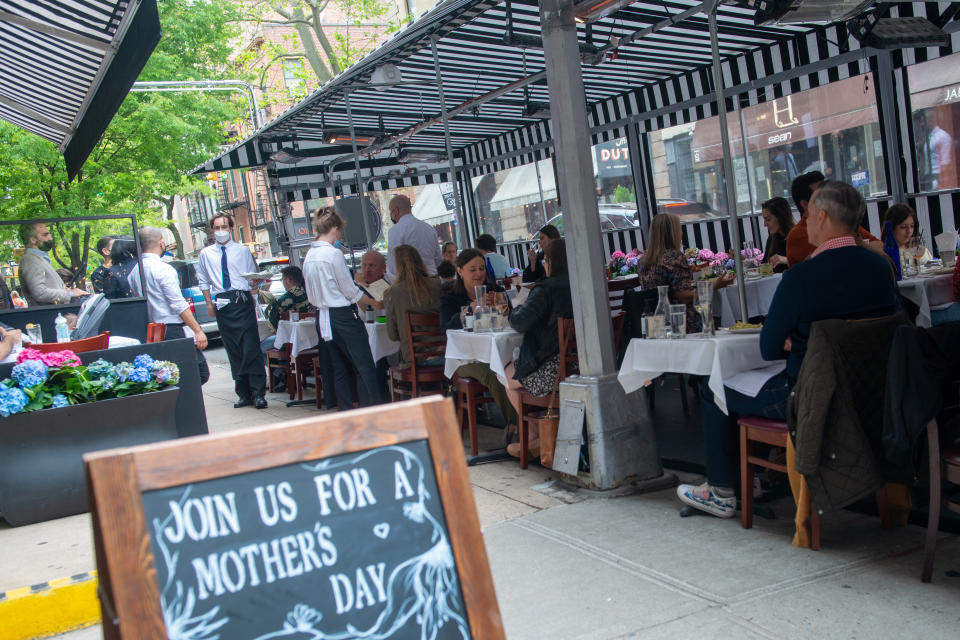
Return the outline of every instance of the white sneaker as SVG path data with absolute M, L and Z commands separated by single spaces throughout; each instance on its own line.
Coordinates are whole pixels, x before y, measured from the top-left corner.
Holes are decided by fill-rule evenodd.
M 734 517 L 736 509 L 736 496 L 726 497 L 719 497 L 708 483 L 697 486 L 682 484 L 677 487 L 677 494 L 681 501 L 688 505 L 721 518 Z

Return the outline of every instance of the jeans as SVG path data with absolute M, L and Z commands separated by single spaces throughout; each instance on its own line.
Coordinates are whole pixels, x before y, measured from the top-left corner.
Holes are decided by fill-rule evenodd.
M 714 401 L 714 395 L 707 385 L 708 379 L 704 378 L 701 383 L 701 413 L 704 433 L 707 480 L 710 485 L 719 488 L 734 488 L 738 474 L 739 441 L 737 420 L 740 415 L 755 415 L 777 420 L 785 420 L 787 400 L 790 388 L 787 372 L 783 371 L 766 382 L 756 397 L 750 397 L 724 386 L 728 415 L 724 415 Z

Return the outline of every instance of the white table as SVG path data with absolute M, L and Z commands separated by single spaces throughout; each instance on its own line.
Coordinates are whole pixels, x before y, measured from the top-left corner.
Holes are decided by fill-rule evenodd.
M 121 336 L 110 336 L 108 340 L 108 348 L 112 348 L 134 346 L 142 344 L 139 340 L 134 338 Z M 1 363 L 15 362 L 20 352 L 11 352 L 8 356 L 0 361 Z
M 773 296 L 782 278 L 782 274 L 774 274 L 774 275 L 752 280 L 745 281 L 748 317 L 763 316 L 767 315 Z M 716 291 L 714 295 L 713 304 L 714 316 L 721 316 L 721 326 L 727 327 L 732 325 L 739 319 L 739 292 L 735 281 L 731 285 Z
M 898 284 L 901 293 L 904 297 L 918 305 L 920 310 L 916 320 L 916 326 L 927 328 L 931 326 L 931 310 L 945 307 L 955 302 L 953 296 L 952 273 L 937 275 L 921 275 L 903 279 Z
M 617 378 L 626 392 L 630 393 L 642 387 L 649 381 L 667 372 L 709 376 L 708 385 L 715 396 L 715 401 L 722 412 L 727 413 L 724 390 L 725 384 L 754 397 L 765 382 L 785 369 L 785 361 L 768 362 L 761 357 L 758 333 L 736 333 L 720 330 L 716 336 L 704 339 L 695 334 L 683 339 L 665 339 L 651 340 L 634 338 L 629 344 Z
M 309 318 L 294 322 L 281 319 L 278 324 L 275 342 L 277 348 L 286 343 L 291 343 L 291 357 L 295 357 L 303 351 L 316 347 L 319 343 L 319 336 L 314 318 Z M 371 351 L 375 362 L 385 357 L 398 353 L 400 349 L 400 343 L 389 339 L 386 323 L 363 323 L 367 330 Z
M 458 367 L 471 362 L 486 362 L 502 382 L 506 383 L 506 366 L 512 362 L 514 349 L 519 348 L 522 343 L 523 335 L 509 328 L 499 332 L 470 332 L 462 330 L 447 330 L 444 375 L 451 379 Z

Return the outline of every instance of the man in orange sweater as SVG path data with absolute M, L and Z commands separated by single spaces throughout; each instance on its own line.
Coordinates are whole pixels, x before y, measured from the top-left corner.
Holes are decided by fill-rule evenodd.
M 812 194 L 825 180 L 824 175 L 817 170 L 801 175 L 794 179 L 791 186 L 791 193 L 793 201 L 801 216 L 800 220 L 789 232 L 786 241 L 786 256 L 790 267 L 804 260 L 812 254 L 815 248 L 808 240 L 806 211 L 808 202 Z M 860 226 L 858 240 L 868 248 L 881 253 L 883 252 L 882 242 L 862 226 Z

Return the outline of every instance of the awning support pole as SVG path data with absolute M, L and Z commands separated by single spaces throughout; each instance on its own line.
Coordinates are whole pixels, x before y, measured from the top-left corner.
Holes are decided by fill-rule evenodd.
M 361 170 L 359 160 L 359 154 L 356 139 L 354 123 L 350 102 L 350 90 L 344 93 L 345 106 L 348 118 L 353 156 L 357 188 L 359 193 L 361 208 L 363 226 L 366 244 L 366 248 L 369 249 L 373 247 L 375 239 L 371 238 L 371 233 L 368 218 L 368 211 L 365 184 L 361 174 Z
M 439 91 L 444 138 L 450 173 L 449 179 L 453 187 L 458 242 L 460 251 L 467 248 L 467 236 L 465 222 L 463 215 L 463 206 L 461 194 L 460 183 L 457 179 L 457 171 L 450 131 L 443 81 L 440 67 L 437 43 L 438 38 L 434 35 L 431 39 L 431 47 L 435 69 L 436 79 Z
M 565 240 L 580 368 L 580 374 L 568 378 L 560 384 L 561 425 L 571 403 L 582 403 L 587 428 L 590 466 L 590 473 L 577 476 L 581 483 L 593 489 L 611 489 L 634 480 L 663 477 L 651 422 L 637 416 L 645 413 L 646 404 L 638 395 L 628 398 L 618 381 L 602 242 L 579 46 L 572 0 L 540 0 L 540 10 L 558 181 L 557 185 L 564 214 Z M 577 456 L 565 456 L 569 461 Z
M 709 12 L 709 26 L 713 59 L 712 69 L 714 82 L 714 89 L 720 125 L 721 140 L 723 151 L 723 178 L 724 190 L 729 216 L 729 224 L 736 268 L 736 277 L 739 295 L 740 319 L 745 322 L 748 320 L 745 288 L 743 262 L 741 254 L 742 243 L 736 206 L 736 195 L 734 187 L 734 176 L 732 164 L 728 125 L 717 31 L 717 12 L 719 4 L 718 0 Z

